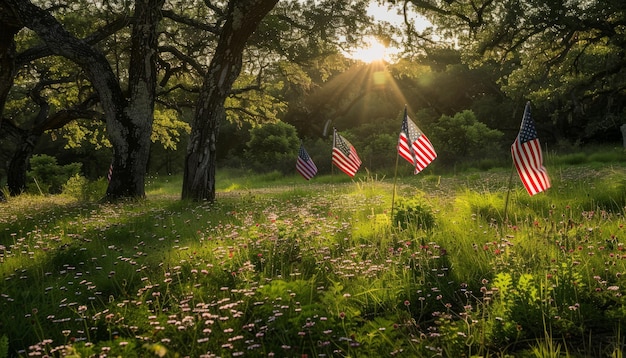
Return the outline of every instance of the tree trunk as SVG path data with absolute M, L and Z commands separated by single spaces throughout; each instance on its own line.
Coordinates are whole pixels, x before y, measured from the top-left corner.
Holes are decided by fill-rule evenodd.
M 22 138 L 21 143 L 14 154 L 10 163 L 7 183 L 9 187 L 10 195 L 15 196 L 21 194 L 26 188 L 26 173 L 30 158 L 34 150 L 36 144 L 39 140 L 43 132 L 43 125 L 45 125 L 49 115 L 50 106 L 41 95 L 39 86 L 36 86 L 31 95 L 32 100 L 39 105 L 39 111 L 34 122 L 35 124 L 31 130 L 27 130 L 22 131 Z
M 242 54 L 248 39 L 268 12 L 275 6 L 278 0 L 229 0 L 226 21 L 221 30 L 217 46 L 199 95 L 193 122 L 185 163 L 182 193 L 182 198 L 198 201 L 215 201 L 215 181 L 217 138 L 221 122 L 225 119 L 225 110 L 224 103 L 232 88 L 233 83 L 239 75 L 242 67 Z
M 2 126 L 3 116 L 3 112 L 8 94 L 13 84 L 15 76 L 15 66 L 16 46 L 14 36 L 18 33 L 20 29 L 19 25 L 12 23 L 11 19 L 2 16 L 0 19 L 0 129 Z M 0 186 L 0 203 L 6 200 L 2 186 Z M 5 9 L 0 9 L 6 16 L 6 12 Z M 0 174 L 0 183 L 2 183 L 2 177 Z
M 16 22 L 16 20 L 5 16 L 7 15 L 7 11 L 0 5 L 0 11 L 4 12 L 4 16 L 0 15 L 0 126 L 2 122 L 4 108 L 8 94 L 13 84 L 15 76 L 16 43 L 14 38 L 21 28 Z
M 111 141 L 115 140 L 114 147 L 113 171 L 106 194 L 106 199 L 116 199 L 122 197 L 145 197 L 145 177 L 148 165 L 151 140 L 157 73 L 156 69 L 158 36 L 157 27 L 161 18 L 160 11 L 165 0 L 136 0 L 135 5 L 135 21 L 133 25 L 131 40 L 131 54 L 129 68 L 129 102 L 121 114 L 126 120 L 111 122 L 107 121 L 107 129 L 112 133 L 116 134 Z
M 26 175 L 30 158 L 31 158 L 35 145 L 41 136 L 41 134 L 26 134 L 25 132 L 23 140 L 11 159 L 8 170 L 7 184 L 8 186 L 10 195 L 15 196 L 19 195 L 26 190 Z

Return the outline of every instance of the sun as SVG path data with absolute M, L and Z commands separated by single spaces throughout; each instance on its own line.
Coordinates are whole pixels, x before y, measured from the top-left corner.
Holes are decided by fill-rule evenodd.
M 367 63 L 379 62 L 388 60 L 388 50 L 386 46 L 382 44 L 379 40 L 372 36 L 367 36 L 364 40 L 363 46 L 346 53 L 347 57 Z

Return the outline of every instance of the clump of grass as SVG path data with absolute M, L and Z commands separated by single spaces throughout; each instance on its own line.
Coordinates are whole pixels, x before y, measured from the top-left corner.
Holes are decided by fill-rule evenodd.
M 436 223 L 435 215 L 432 208 L 427 204 L 424 198 L 424 195 L 418 195 L 408 199 L 400 198 L 395 205 L 395 209 L 393 215 L 393 225 L 405 230 L 410 227 L 419 230 L 430 231 L 435 227 Z

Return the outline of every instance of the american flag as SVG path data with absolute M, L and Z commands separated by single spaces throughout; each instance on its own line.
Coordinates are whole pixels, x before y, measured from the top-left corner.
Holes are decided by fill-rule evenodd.
M 340 135 L 335 130 L 334 133 L 333 143 L 332 162 L 335 165 L 342 171 L 351 177 L 353 177 L 362 163 L 355 149 L 350 142 Z
M 398 154 L 405 159 L 415 167 L 415 175 L 421 171 L 437 157 L 437 155 L 430 141 L 408 116 L 406 108 L 405 107 L 404 117 L 401 130 L 398 141 Z
M 543 164 L 542 152 L 534 122 L 531 116 L 530 102 L 527 102 L 519 133 L 511 147 L 513 161 L 523 184 L 530 196 L 534 195 L 547 189 L 551 186 L 547 171 Z
M 306 180 L 310 180 L 314 176 L 315 176 L 318 170 L 316 166 L 306 151 L 303 145 L 301 144 L 299 151 L 297 160 L 296 165 L 296 169 Z

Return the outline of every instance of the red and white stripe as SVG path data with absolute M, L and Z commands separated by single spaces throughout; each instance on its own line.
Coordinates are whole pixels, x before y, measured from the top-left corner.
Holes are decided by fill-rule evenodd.
M 398 151 L 401 157 L 414 165 L 416 174 L 423 170 L 427 166 L 437 157 L 437 155 L 431 143 L 425 135 L 421 135 L 413 142 L 411 147 L 409 146 L 407 137 L 404 132 L 401 132 L 399 138 Z
M 514 163 L 521 180 L 527 191 L 531 196 L 550 188 L 551 184 L 546 169 L 543 165 L 543 159 L 540 144 L 538 138 L 524 143 L 521 143 L 517 138 L 511 148 L 512 155 Z

